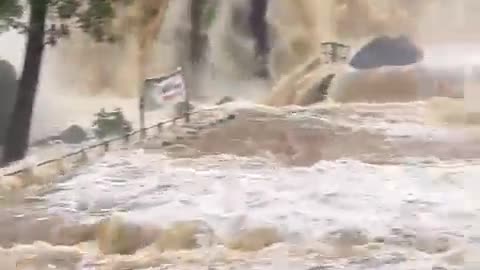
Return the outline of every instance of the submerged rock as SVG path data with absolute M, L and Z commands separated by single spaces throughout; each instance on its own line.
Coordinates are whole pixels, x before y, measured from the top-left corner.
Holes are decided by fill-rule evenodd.
M 367 69 L 378 68 L 384 66 L 402 66 L 417 63 L 423 59 L 423 53 L 422 49 L 418 47 L 409 39 L 405 36 L 394 37 L 394 38 L 386 36 L 379 36 L 368 43 L 359 50 L 352 58 L 349 65 L 357 69 Z
M 219 105 L 220 105 L 232 102 L 234 101 L 234 98 L 230 96 L 224 96 L 224 97 L 214 104 Z
M 323 77 L 320 81 L 316 82 L 301 95 L 300 95 L 296 102 L 299 105 L 306 106 L 325 101 L 328 96 L 328 91 L 336 75 L 337 74 L 328 74 L 327 76 Z
M 70 144 L 78 144 L 83 142 L 88 139 L 87 138 L 87 134 L 82 127 L 81 127 L 77 125 L 72 125 L 65 130 L 61 132 L 60 136 L 59 134 L 59 139 L 65 143 Z

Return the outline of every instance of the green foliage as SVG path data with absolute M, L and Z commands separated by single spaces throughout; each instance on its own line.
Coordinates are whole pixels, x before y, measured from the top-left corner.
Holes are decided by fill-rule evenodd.
M 71 27 L 79 28 L 99 42 L 112 42 L 116 40 L 115 36 L 109 30 L 110 25 L 112 20 L 115 16 L 115 9 L 114 5 L 128 5 L 132 3 L 132 0 L 48 0 L 49 8 L 49 18 L 54 19 L 55 23 L 50 23 L 46 35 L 46 43 L 54 46 L 59 38 L 69 36 Z M 24 22 L 19 21 L 26 7 L 23 7 L 20 0 L 0 0 L 0 32 L 14 28 L 24 32 L 29 29 Z M 31 5 L 37 2 L 30 2 Z
M 108 112 L 103 109 L 99 110 L 101 111 L 94 115 L 96 117 L 92 125 L 94 129 L 94 132 L 97 138 L 104 138 L 107 136 L 118 135 L 122 135 L 128 133 L 132 131 L 132 127 L 130 121 L 126 120 L 121 110 L 118 108 L 111 112 Z
M 108 0 L 50 0 L 50 9 L 53 16 L 64 22 L 69 22 L 60 25 L 64 30 L 59 33 L 58 32 L 53 35 L 57 38 L 70 34 L 69 28 L 73 26 L 81 29 L 86 33 L 90 34 L 97 42 L 110 41 L 114 41 L 114 36 L 108 33 L 108 29 L 111 21 L 115 15 L 113 3 L 116 2 L 127 4 L 125 0 L 121 2 Z
M 9 30 L 10 27 L 15 26 L 16 22 L 16 20 L 20 18 L 23 14 L 23 9 L 22 5 L 19 4 L 18 0 L 0 0 L 0 32 L 4 31 Z
M 202 13 L 202 23 L 206 30 L 207 29 L 213 24 L 217 14 L 217 4 L 214 2 L 208 2 Z
M 114 9 L 112 3 L 108 0 L 88 0 L 89 4 L 87 8 L 81 12 L 77 13 L 78 21 L 79 25 L 81 29 L 90 34 L 98 41 L 112 40 L 114 38 L 108 35 L 105 30 L 106 30 L 111 20 L 115 16 Z M 72 1 L 74 0 L 67 0 Z

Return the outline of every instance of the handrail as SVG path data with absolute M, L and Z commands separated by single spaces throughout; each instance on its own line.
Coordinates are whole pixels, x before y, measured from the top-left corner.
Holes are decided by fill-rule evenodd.
M 157 123 L 153 125 L 143 128 L 138 129 L 123 135 L 117 136 L 97 143 L 82 147 L 81 149 L 65 154 L 59 157 L 48 159 L 36 164 L 35 163 L 35 167 L 39 167 L 63 160 L 67 158 L 75 156 L 84 153 L 88 150 L 94 149 L 100 147 L 105 147 L 105 152 L 109 151 L 110 146 L 113 142 L 122 141 L 128 142 L 131 137 L 137 134 L 145 134 L 149 130 L 155 128 L 159 129 L 167 124 L 174 123 L 181 119 L 185 119 L 185 116 L 178 116 Z M 14 176 L 22 173 L 29 168 L 23 168 L 1 175 L 4 176 Z M 197 114 L 203 112 L 211 111 L 213 109 L 205 109 L 185 113 L 191 115 Z M 226 120 L 233 119 L 235 115 L 228 115 Z M 140 136 L 140 141 L 144 140 L 144 137 Z M 226 119 L 221 119 L 217 122 L 222 122 Z

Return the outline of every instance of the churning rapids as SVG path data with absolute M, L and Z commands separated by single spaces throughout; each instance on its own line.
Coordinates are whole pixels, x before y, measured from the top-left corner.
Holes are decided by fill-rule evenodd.
M 35 195 L 4 205 L 1 211 L 0 243 L 7 248 L 0 250 L 1 261 L 5 269 L 208 269 L 339 269 L 462 269 L 480 254 L 474 247 L 480 236 L 477 225 L 480 221 L 477 177 L 480 173 L 480 137 L 473 118 L 458 113 L 461 100 L 434 99 L 429 101 L 389 104 L 323 104 L 308 108 L 294 107 L 278 109 L 238 102 L 224 105 L 222 110 L 236 113 L 236 119 L 166 149 L 157 147 L 160 141 L 150 141 L 141 149 L 108 154 L 98 162 L 75 173 L 46 188 L 37 189 Z

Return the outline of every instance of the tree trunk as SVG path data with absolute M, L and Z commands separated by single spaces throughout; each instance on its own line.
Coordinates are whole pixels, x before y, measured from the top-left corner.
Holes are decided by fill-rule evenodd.
M 19 87 L 15 105 L 7 133 L 6 142 L 4 150 L 3 163 L 5 164 L 22 159 L 24 158 L 28 149 L 31 122 L 40 72 L 44 47 L 45 25 L 46 17 L 48 9 L 48 0 L 30 0 L 30 11 L 29 28 L 27 40 L 25 57 L 22 74 L 19 83 Z
M 255 41 L 255 51 L 256 55 L 260 60 L 262 66 L 258 72 L 258 75 L 262 77 L 268 77 L 266 64 L 266 59 L 269 52 L 268 25 L 266 19 L 266 15 L 268 3 L 268 0 L 250 0 L 250 10 L 249 20 L 250 28 L 254 37 Z

